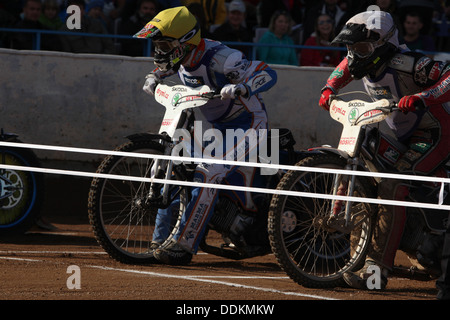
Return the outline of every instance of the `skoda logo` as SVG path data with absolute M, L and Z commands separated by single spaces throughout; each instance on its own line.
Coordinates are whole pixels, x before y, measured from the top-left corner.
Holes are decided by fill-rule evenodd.
M 356 120 L 359 114 L 359 112 L 357 108 L 352 108 L 349 113 L 348 117 L 348 121 L 351 123 L 354 123 Z
M 171 102 L 173 106 L 177 106 L 178 103 L 182 96 L 180 93 L 176 93 L 173 97 Z

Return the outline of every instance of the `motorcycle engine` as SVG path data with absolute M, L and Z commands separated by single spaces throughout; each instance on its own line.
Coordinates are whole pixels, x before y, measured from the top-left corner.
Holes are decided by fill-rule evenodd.
M 235 246 L 245 246 L 245 241 L 242 235 L 243 235 L 248 228 L 253 224 L 255 219 L 247 214 L 237 205 L 227 197 L 220 197 L 216 206 L 215 212 L 212 216 L 209 224 L 212 229 L 222 234 L 223 238 L 228 238 Z

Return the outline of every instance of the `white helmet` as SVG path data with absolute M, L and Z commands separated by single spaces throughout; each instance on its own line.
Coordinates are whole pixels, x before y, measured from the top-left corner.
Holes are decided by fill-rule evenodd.
M 358 14 L 349 19 L 339 34 L 335 38 L 332 43 L 337 43 L 346 44 L 348 51 L 347 57 L 349 64 L 349 71 L 355 78 L 359 79 L 367 75 L 374 75 L 395 53 L 399 47 L 398 32 L 393 19 L 389 13 L 381 11 L 367 11 Z

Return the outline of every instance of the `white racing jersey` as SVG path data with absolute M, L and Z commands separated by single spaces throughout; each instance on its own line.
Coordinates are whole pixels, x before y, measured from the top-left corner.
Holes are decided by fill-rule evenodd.
M 219 98 L 211 100 L 200 108 L 201 112 L 210 123 L 219 122 L 224 120 L 238 110 L 244 107 L 250 112 L 258 112 L 265 109 L 264 103 L 258 93 L 263 92 L 271 88 L 277 82 L 277 74 L 267 64 L 261 61 L 250 61 L 246 59 L 242 52 L 228 47 L 217 41 L 206 39 L 202 39 L 200 43 L 192 52 L 188 62 L 180 66 L 178 74 L 183 84 L 190 87 L 195 87 L 206 85 L 220 93 L 221 88 L 227 84 L 244 84 L 248 92 L 246 96 L 241 96 L 235 99 L 230 99 L 222 100 Z M 170 74 L 163 74 L 159 71 L 155 71 L 162 78 Z

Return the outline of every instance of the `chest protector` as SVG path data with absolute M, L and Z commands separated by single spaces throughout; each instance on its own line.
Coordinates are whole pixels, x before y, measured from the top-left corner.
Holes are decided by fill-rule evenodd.
M 199 63 L 192 68 L 181 66 L 178 72 L 181 80 L 184 85 L 191 87 L 196 87 L 204 85 L 208 85 L 212 89 L 217 91 L 226 84 L 230 83 L 223 73 L 223 63 L 224 59 L 221 59 L 222 56 L 226 57 L 226 52 L 228 48 L 222 44 L 219 44 L 208 42 L 205 47 L 205 51 L 201 58 Z M 234 100 L 230 99 L 222 100 L 218 98 L 209 100 L 206 104 L 200 107 L 201 112 L 209 122 L 215 122 L 219 121 L 227 116 L 233 108 Z
M 363 80 L 366 90 L 374 100 L 387 99 L 393 102 L 398 102 L 403 96 L 416 94 L 424 90 L 427 84 L 426 78 L 425 74 L 420 74 L 426 70 L 419 65 L 428 59 L 417 60 L 417 56 L 404 54 L 400 53 L 395 55 L 388 63 L 382 74 L 375 78 L 364 77 Z M 420 126 L 426 111 L 418 111 L 405 113 L 398 111 L 394 111 L 385 121 L 400 141 L 407 139 L 412 133 L 416 129 Z M 425 76 L 425 80 L 420 78 Z

